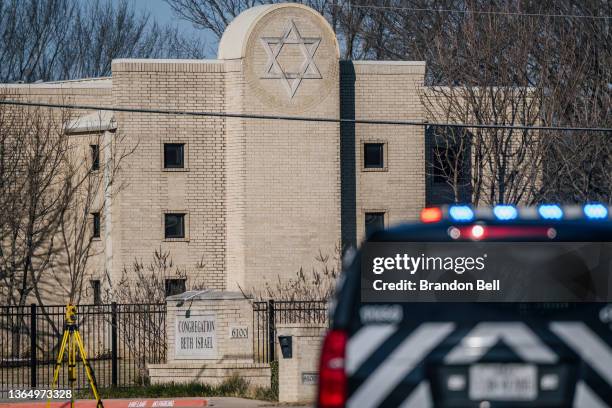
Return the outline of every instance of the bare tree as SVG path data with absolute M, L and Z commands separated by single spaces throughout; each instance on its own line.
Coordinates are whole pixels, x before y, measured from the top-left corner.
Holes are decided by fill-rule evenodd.
M 104 294 L 105 302 L 116 301 L 122 304 L 124 313 L 118 314 L 118 326 L 121 340 L 132 357 L 139 371 L 139 376 L 136 380 L 143 384 L 147 383 L 148 377 L 147 364 L 156 361 L 148 361 L 149 356 L 165 355 L 166 346 L 165 335 L 165 319 L 161 318 L 157 307 L 165 303 L 169 288 L 168 283 L 174 281 L 184 281 L 186 290 L 198 290 L 204 288 L 203 282 L 197 279 L 189 279 L 186 269 L 175 266 L 172 259 L 171 253 L 161 249 L 154 251 L 152 258 L 148 263 L 135 259 L 131 266 L 125 266 L 119 279 L 113 287 Z M 201 260 L 195 266 L 196 270 L 205 268 Z
M 5 306 L 12 306 L 22 311 L 27 302 L 34 300 L 38 286 L 43 281 L 57 250 L 54 240 L 60 223 L 62 209 L 67 205 L 78 184 L 66 171 L 66 159 L 70 149 L 63 131 L 63 124 L 67 118 L 65 112 L 54 114 L 48 110 L 40 108 L 8 108 L 4 104 L 0 110 L 0 195 L 3 204 L 0 220 L 0 303 Z M 13 335 L 14 355 L 20 356 L 25 314 L 16 314 L 8 328 Z
M 48 267 L 57 250 L 54 240 L 60 221 L 62 211 L 68 204 L 79 182 L 66 172 L 66 160 L 70 148 L 63 130 L 67 115 L 63 112 L 55 116 L 47 110 L 39 108 L 10 108 L 2 107 L 0 111 L 1 158 L 0 193 L 4 201 L 3 214 L 0 226 L 0 239 L 2 243 L 0 255 L 0 277 L 2 281 L 0 296 L 4 305 L 24 306 L 39 283 L 43 273 Z
M 363 47 L 362 27 L 368 22 L 367 18 L 370 14 L 367 8 L 357 7 L 351 7 L 351 3 L 368 5 L 367 1 L 361 0 L 352 2 L 339 0 L 304 0 L 296 2 L 309 6 L 323 15 L 328 21 L 335 32 L 341 45 L 343 59 L 364 57 L 368 52 Z M 177 16 L 192 23 L 197 27 L 212 34 L 216 39 L 220 39 L 229 23 L 244 10 L 259 5 L 285 2 L 281 0 L 238 0 L 234 1 L 218 0 L 165 0 L 171 7 Z
M 66 29 L 66 22 L 72 20 L 76 13 L 76 3 L 70 0 L 28 1 L 21 1 L 14 0 L 0 2 L 0 82 L 21 81 L 32 81 L 51 77 L 51 66 L 61 53 L 61 44 L 65 42 L 70 31 Z
M 33 107 L 11 107 L 3 104 L 0 108 L 0 193 L 2 209 L 0 213 L 0 304 L 21 310 L 30 302 L 37 301 L 55 336 L 62 330 L 44 311 L 47 295 L 64 297 L 68 303 L 79 303 L 85 279 L 92 274 L 90 259 L 95 253 L 92 249 L 92 228 L 90 215 L 93 209 L 100 211 L 122 185 L 114 181 L 124 158 L 132 152 L 123 150 L 121 141 L 96 134 L 82 135 L 68 135 L 66 125 L 72 122 L 67 112 Z M 24 313 L 17 313 L 7 328 L 13 334 L 14 356 L 20 356 L 22 352 L 20 339 L 25 333 Z M 93 141 L 105 151 L 113 153 L 104 157 L 104 172 L 98 172 L 92 166 L 88 150 Z
M 116 195 L 122 184 L 115 181 L 123 159 L 134 151 L 124 149 L 118 135 L 105 141 L 100 134 L 81 136 L 67 136 L 65 126 L 69 121 L 66 112 L 54 114 L 42 108 L 0 108 L 0 134 L 2 138 L 0 152 L 0 195 L 4 200 L 0 232 L 2 240 L 0 264 L 1 278 L 5 281 L 0 294 L 4 304 L 22 306 L 34 295 L 42 306 L 46 291 L 63 291 L 68 301 L 79 302 L 85 276 L 89 273 L 88 262 L 92 255 L 91 213 L 105 208 L 106 201 Z M 92 168 L 88 150 L 91 143 L 113 154 L 104 163 L 104 173 Z M 107 150 L 103 143 L 111 144 Z
M 265 282 L 264 288 L 240 288 L 246 297 L 256 300 L 266 300 L 271 299 L 281 301 L 326 301 L 332 296 L 336 286 L 336 281 L 339 275 L 339 269 L 341 254 L 340 246 L 337 246 L 332 254 L 325 254 L 320 251 L 315 258 L 317 265 L 310 270 L 299 269 L 293 278 L 286 280 L 281 280 L 279 275 L 277 282 Z
M 612 50 L 608 45 L 612 39 L 609 18 L 556 18 L 544 20 L 540 25 L 541 35 L 534 53 L 534 82 L 544 90 L 545 101 L 542 110 L 542 122 L 547 125 L 592 126 L 610 127 L 612 123 L 612 88 L 609 81 L 612 76 Z M 546 199 L 564 202 L 582 202 L 593 200 L 612 203 L 612 145 L 609 134 L 590 132 L 560 132 L 551 133 L 547 139 L 549 154 L 545 163 L 544 185 L 548 187 L 545 194 Z M 598 17 L 609 16 L 612 12 L 612 2 L 586 1 L 577 3 L 562 1 L 534 7 L 538 11 L 543 10 L 548 13 L 581 15 Z
M 451 36 L 444 32 L 439 33 L 432 42 L 438 69 L 442 77 L 452 79 L 453 83 L 446 86 L 431 86 L 424 91 L 422 100 L 430 118 L 453 123 L 475 123 L 505 125 L 535 125 L 539 123 L 542 101 L 542 90 L 531 86 L 531 73 L 532 37 L 540 30 L 535 21 L 516 17 L 474 14 L 466 18 L 458 32 Z M 447 179 L 454 192 L 454 201 L 459 201 L 461 189 L 465 179 L 469 180 L 470 201 L 474 204 L 519 203 L 532 203 L 540 199 L 542 161 L 544 152 L 543 135 L 527 130 L 500 127 L 496 128 L 477 128 L 459 132 L 448 132 L 436 142 L 447 164 L 444 168 L 453 170 Z M 470 173 L 468 177 L 458 177 L 467 160 Z
M 170 252 L 160 248 L 152 253 L 152 258 L 147 264 L 136 258 L 130 266 L 124 266 L 121 276 L 113 288 L 105 293 L 105 299 L 109 301 L 113 300 L 123 303 L 164 303 L 167 293 L 167 280 L 185 280 L 185 290 L 197 290 L 205 288 L 203 282 L 197 279 L 188 279 L 187 270 L 175 265 Z M 200 261 L 193 267 L 196 271 L 204 268 L 204 261 Z
M 146 13 L 137 14 L 127 0 L 116 2 L 108 0 L 97 0 L 93 2 L 81 2 L 77 0 L 9 0 L 0 2 L 0 82 L 22 81 L 27 82 L 106 76 L 110 74 L 112 59 L 129 57 L 138 58 L 202 58 L 206 52 L 206 46 L 200 40 L 183 35 L 173 26 L 160 26 Z
M 444 202 L 471 202 L 471 163 L 473 136 L 468 130 L 456 127 L 442 127 L 428 126 L 425 131 L 427 148 L 426 160 L 428 164 L 427 173 L 435 191 L 430 192 L 430 199 L 433 203 Z M 477 149 L 474 157 L 479 158 Z
M 84 292 L 84 282 L 95 273 L 102 274 L 109 271 L 94 271 L 90 261 L 92 257 L 104 255 L 104 249 L 93 245 L 97 238 L 94 234 L 93 215 L 98 217 L 98 234 L 106 216 L 106 210 L 111 204 L 112 200 L 125 185 L 119 175 L 124 159 L 135 151 L 136 145 L 129 148 L 124 142 L 124 136 L 121 132 L 111 131 L 103 133 L 69 135 L 72 148 L 66 162 L 66 172 L 80 184 L 60 212 L 58 231 L 55 240 L 56 252 L 49 266 L 49 272 L 54 278 L 52 284 L 55 291 L 61 289 L 72 304 L 78 304 Z M 43 304 L 40 294 L 40 285 L 37 289 L 39 303 Z
M 391 2 L 384 12 L 372 17 L 383 20 L 386 30 L 380 36 L 365 26 L 361 35 L 373 44 L 377 58 L 394 59 L 421 59 L 427 62 L 426 83 L 429 87 L 423 102 L 431 118 L 459 123 L 485 123 L 515 125 L 588 126 L 610 127 L 610 85 L 612 53 L 607 45 L 610 41 L 609 21 L 599 17 L 609 15 L 612 9 L 608 2 L 588 1 L 578 4 L 568 1 L 558 2 L 415 0 Z M 469 189 L 472 202 L 479 203 L 554 200 L 565 202 L 581 202 L 592 200 L 610 202 L 612 170 L 609 135 L 584 132 L 529 132 L 513 130 L 477 130 L 451 135 L 446 129 L 447 139 L 435 138 L 447 148 L 440 148 L 432 154 L 430 166 L 440 172 L 446 171 L 453 201 L 464 201 L 460 189 Z M 466 144 L 470 150 L 469 184 L 453 179 L 464 158 Z
M 260 0 L 242 0 L 234 1 L 212 0 L 165 0 L 177 15 L 186 20 L 203 29 L 212 32 L 219 40 L 227 26 L 238 14 L 247 9 L 265 3 Z

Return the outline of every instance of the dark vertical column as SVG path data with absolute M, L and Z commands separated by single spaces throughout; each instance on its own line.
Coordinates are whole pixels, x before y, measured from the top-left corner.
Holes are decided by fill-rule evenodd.
M 257 361 L 255 362 L 259 362 L 259 350 L 258 343 L 259 331 L 258 316 L 257 309 L 258 311 L 257 302 L 253 302 L 252 307 L 253 305 L 253 319 L 252 317 L 253 325 L 252 335 L 253 349 L 253 353 L 254 359 L 256 355 L 257 357 Z
M 111 382 L 112 386 L 118 386 L 118 361 L 117 338 L 117 306 L 116 302 L 112 302 L 111 307 L 111 358 L 112 362 L 111 373 Z
M 269 361 L 275 361 L 275 338 L 276 334 L 275 325 L 275 311 L 274 300 L 268 300 L 268 321 L 269 351 Z
M 37 348 L 36 350 L 37 325 L 36 304 L 31 304 L 30 309 L 30 371 L 31 369 L 30 382 L 31 388 L 35 388 L 37 385 Z
M 356 161 L 356 132 L 354 123 L 342 122 L 340 126 L 341 199 L 341 229 L 342 249 L 343 251 L 351 247 L 355 247 L 357 242 L 357 225 L 356 180 L 358 168 Z M 355 73 L 352 61 L 340 61 L 340 112 L 341 118 L 348 119 L 355 119 Z

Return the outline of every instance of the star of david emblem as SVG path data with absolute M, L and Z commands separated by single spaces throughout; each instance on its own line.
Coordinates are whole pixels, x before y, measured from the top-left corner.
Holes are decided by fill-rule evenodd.
M 267 55 L 268 59 L 265 65 L 263 79 L 280 79 L 290 98 L 294 96 L 303 79 L 322 79 L 321 74 L 314 60 L 315 53 L 321 41 L 321 37 L 316 38 L 312 37 L 302 37 L 294 21 L 292 20 L 281 37 L 264 37 L 260 38 L 262 44 Z M 278 60 L 281 51 L 285 45 L 297 45 L 302 53 L 304 60 L 299 68 L 298 72 L 289 72 L 284 70 Z

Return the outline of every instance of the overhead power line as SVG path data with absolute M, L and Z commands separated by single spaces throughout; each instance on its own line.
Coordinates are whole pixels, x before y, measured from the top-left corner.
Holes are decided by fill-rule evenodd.
M 79 110 L 93 110 L 119 112 L 186 116 L 232 118 L 263 120 L 274 120 L 308 122 L 384 125 L 409 126 L 432 126 L 466 128 L 482 128 L 528 130 L 571 131 L 612 132 L 612 128 L 592 127 L 581 127 L 522 125 L 453 123 L 419 121 L 375 119 L 334 118 L 328 117 L 291 116 L 283 115 L 270 115 L 246 113 L 237 113 L 206 111 L 192 111 L 161 109 L 154 109 L 119 107 L 110 107 L 87 105 L 57 104 L 53 103 L 33 102 L 6 100 L 0 100 L 0 105 L 24 106 Z
M 570 18 L 593 19 L 611 19 L 612 16 L 599 16 L 591 15 L 569 14 L 522 13 L 518 12 L 491 11 L 481 10 L 462 10 L 452 9 L 430 8 L 406 7 L 396 6 L 362 5 L 354 4 L 349 2 L 347 6 L 353 8 L 371 9 L 390 10 L 403 11 L 428 12 L 454 13 L 463 14 L 503 15 L 505 16 L 530 17 Z M 329 2 L 330 6 L 341 8 L 346 4 L 338 4 Z

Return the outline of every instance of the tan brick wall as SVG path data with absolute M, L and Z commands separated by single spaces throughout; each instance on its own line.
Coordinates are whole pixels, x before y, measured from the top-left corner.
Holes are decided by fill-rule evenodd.
M 222 118 L 175 116 L 132 113 L 117 113 L 118 130 L 127 136 L 127 142 L 136 149 L 126 162 L 122 174 L 126 186 L 116 201 L 118 209 L 113 213 L 115 227 L 113 236 L 115 257 L 115 275 L 123 264 L 130 264 L 135 259 L 150 260 L 155 249 L 170 251 L 175 265 L 188 271 L 188 284 L 195 283 L 214 289 L 223 289 L 225 285 L 224 273 L 225 265 L 225 191 L 224 142 L 225 122 Z M 202 61 L 184 62 L 133 60 L 116 60 L 113 64 L 113 99 L 116 106 L 201 111 L 222 111 L 224 106 L 224 76 L 222 63 Z M 165 212 L 187 212 L 186 240 L 164 241 L 163 216 Z M 186 143 L 186 169 L 182 171 L 168 171 L 163 169 L 163 142 Z M 196 268 L 197 263 L 203 263 L 203 268 Z
M 317 373 L 319 368 L 320 351 L 325 333 L 327 328 L 323 326 L 296 324 L 277 324 L 277 334 L 280 336 L 292 336 L 292 358 L 283 358 L 278 340 L 276 343 L 279 366 L 279 402 L 314 402 L 316 398 L 317 384 L 304 384 L 302 374 Z
M 93 79 L 32 84 L 0 84 L 0 95 L 10 100 L 63 104 L 106 106 L 112 106 L 112 80 L 108 78 L 95 78 Z M 43 274 L 39 287 L 41 298 L 48 304 L 61 304 L 67 302 L 67 289 L 69 285 L 69 277 L 66 270 L 60 266 L 67 261 L 65 257 L 55 260 L 56 264 L 53 270 L 49 269 Z M 101 276 L 104 269 L 104 247 L 101 240 L 95 240 L 92 244 L 90 252 L 92 256 L 88 261 L 88 273 L 84 280 L 84 287 L 89 288 L 89 279 Z M 100 143 L 101 133 L 81 133 L 68 135 L 71 148 L 70 153 L 76 156 L 89 154 L 89 143 Z M 67 121 L 93 111 L 83 109 L 67 110 L 41 108 L 40 113 L 48 116 L 57 122 L 58 130 L 62 125 L 60 121 Z M 82 303 L 92 303 L 92 294 L 89 290 L 82 294 Z M 56 240 L 56 247 L 60 247 L 60 242 Z M 37 302 L 33 295 L 30 301 Z M 6 108 L 10 109 L 29 109 L 27 108 Z M 101 163 L 103 163 L 103 158 L 101 153 Z
M 110 78 L 96 78 L 84 80 L 67 81 L 33 84 L 0 84 L 0 96 L 10 99 L 58 104 L 100 106 L 108 107 L 112 106 L 112 79 Z M 91 110 L 79 109 L 71 109 L 64 112 L 72 117 L 76 117 L 92 112 Z M 62 111 L 53 109 L 48 112 L 60 112 Z
M 237 118 L 227 118 L 226 123 L 225 141 L 226 145 L 226 247 L 226 270 L 227 288 L 235 287 L 237 281 L 244 286 L 246 266 L 246 238 L 245 217 L 247 204 L 245 200 L 246 188 L 246 128 L 250 122 L 245 119 Z M 249 109 L 244 102 L 244 89 L 245 85 L 241 61 L 226 61 L 225 92 L 225 108 L 227 112 L 243 112 Z
M 390 226 L 400 222 L 417 219 L 420 210 L 425 204 L 425 146 L 424 130 L 422 126 L 405 126 L 359 124 L 343 126 L 343 209 L 347 211 L 342 215 L 347 225 L 343 230 L 344 243 L 358 243 L 365 237 L 364 216 L 366 212 L 385 212 L 385 225 Z M 344 114 L 360 119 L 373 118 L 377 119 L 423 121 L 424 115 L 419 93 L 423 85 L 425 62 L 351 61 L 342 63 L 342 109 Z M 363 146 L 365 142 L 385 143 L 385 169 L 381 171 L 366 171 L 363 166 Z M 355 212 L 350 214 L 352 207 Z
M 149 263 L 155 250 L 170 251 L 175 265 L 188 271 L 188 285 L 196 284 L 215 290 L 261 287 L 267 282 L 294 277 L 299 269 L 316 267 L 318 251 L 332 255 L 337 244 L 357 244 L 364 235 L 364 215 L 366 211 L 385 211 L 387 225 L 416 218 L 425 201 L 424 129 L 420 126 L 342 125 L 337 123 L 203 117 L 117 112 L 118 134 L 124 138 L 123 150 L 136 149 L 123 163 L 119 182 L 123 189 L 113 200 L 113 281 L 119 278 L 122 268 L 137 259 Z M 114 78 L 53 84 L 9 86 L 8 91 L 34 100 L 69 99 L 74 103 L 124 107 L 337 118 L 342 117 L 419 120 L 425 119 L 420 99 L 425 66 L 419 62 L 339 62 L 335 35 L 320 15 L 300 5 L 274 6 L 252 25 L 241 58 L 226 60 L 115 60 L 112 66 Z M 321 40 L 312 58 L 322 78 L 304 78 L 292 97 L 279 79 L 266 77 L 267 54 L 261 38 L 281 37 L 293 23 L 307 41 Z M 386 171 L 363 171 L 363 143 L 369 140 L 386 143 Z M 164 241 L 163 220 L 164 212 L 186 212 L 188 222 L 185 240 Z M 186 170 L 163 170 L 162 152 L 163 142 L 186 142 Z M 287 52 L 279 54 L 279 62 L 290 71 L 302 65 L 304 55 L 287 45 Z M 91 267 L 100 273 L 102 258 L 93 259 Z
M 265 282 L 274 282 L 279 276 L 283 279 L 294 277 L 301 266 L 308 270 L 317 263 L 315 259 L 319 249 L 330 255 L 340 240 L 340 188 L 339 125 L 334 123 L 292 122 L 288 121 L 228 119 L 228 163 L 228 210 L 233 212 L 228 218 L 228 288 L 243 288 L 262 287 Z M 338 55 L 335 39 L 329 27 L 319 15 L 300 6 L 280 6 L 261 18 L 252 28 L 245 44 L 246 54 L 245 58 L 229 61 L 226 82 L 228 110 L 265 115 L 297 115 L 319 117 L 339 117 L 339 92 Z M 304 38 L 320 38 L 321 42 L 314 56 L 314 62 L 321 71 L 322 79 L 303 79 L 294 96 L 290 97 L 279 79 L 264 78 L 267 56 L 261 42 L 263 38 L 283 36 L 291 22 L 295 23 Z M 278 56 L 286 70 L 297 69 L 303 60 L 302 54 L 289 52 Z M 287 50 L 298 48 L 285 46 Z

